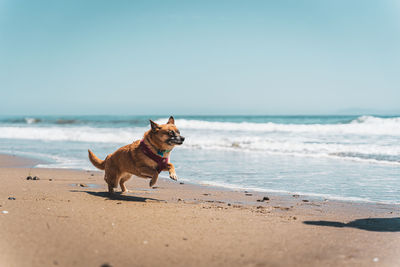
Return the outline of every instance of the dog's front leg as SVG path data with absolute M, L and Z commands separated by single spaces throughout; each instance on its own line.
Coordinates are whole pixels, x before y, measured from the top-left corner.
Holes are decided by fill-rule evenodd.
M 145 166 L 142 166 L 138 175 L 139 176 L 145 178 L 151 178 L 149 185 L 151 187 L 155 185 L 158 179 L 159 173 L 156 169 Z
M 156 173 L 154 173 L 149 184 L 150 187 L 153 187 L 156 183 L 158 179 L 159 174 L 158 173 L 157 171 Z
M 170 178 L 176 181 L 177 179 L 177 177 L 174 166 L 172 163 L 168 163 L 168 166 L 167 166 L 169 173 Z

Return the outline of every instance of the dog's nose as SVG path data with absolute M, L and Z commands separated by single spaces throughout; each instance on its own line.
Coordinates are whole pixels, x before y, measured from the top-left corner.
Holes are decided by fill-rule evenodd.
M 180 137 L 182 142 L 185 140 L 185 137 L 182 136 Z

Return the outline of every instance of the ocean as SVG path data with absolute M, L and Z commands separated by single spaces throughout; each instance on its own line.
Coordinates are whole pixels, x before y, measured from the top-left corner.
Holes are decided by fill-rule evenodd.
M 182 134 L 186 139 L 183 145 L 175 148 L 171 156 L 180 180 L 200 184 L 204 184 L 234 189 L 251 190 L 288 194 L 299 194 L 317 198 L 365 202 L 400 204 L 400 116 L 176 116 L 175 121 Z M 159 123 L 166 123 L 168 116 L 38 116 L 34 117 L 12 116 L 1 116 L 0 121 L 0 153 L 6 153 L 37 158 L 47 162 L 36 167 L 94 170 L 87 157 L 87 149 L 90 149 L 101 158 L 122 146 L 140 138 L 149 127 L 148 119 L 152 119 Z M 169 173 L 163 172 L 160 176 L 167 178 Z

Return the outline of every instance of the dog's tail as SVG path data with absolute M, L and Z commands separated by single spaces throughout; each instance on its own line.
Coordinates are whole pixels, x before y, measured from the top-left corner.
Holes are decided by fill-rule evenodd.
M 99 159 L 91 150 L 88 150 L 88 155 L 91 162 L 94 166 L 101 170 L 103 170 L 105 169 L 105 165 L 107 157 L 105 160 L 103 160 Z

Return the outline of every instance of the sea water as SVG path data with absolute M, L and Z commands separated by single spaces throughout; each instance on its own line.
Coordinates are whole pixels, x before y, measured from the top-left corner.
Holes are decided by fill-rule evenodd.
M 389 203 L 400 203 L 400 116 L 175 116 L 176 124 L 186 139 L 184 144 L 174 149 L 170 159 L 175 164 L 178 177 L 185 181 L 231 188 L 283 193 L 295 193 L 324 198 Z M 94 169 L 86 157 L 88 148 L 101 158 L 122 146 L 140 138 L 149 127 L 148 119 L 152 119 L 159 123 L 166 123 L 168 116 L 68 116 L 4 117 L 0 118 L 0 152 L 36 157 L 48 163 L 37 166 L 51 168 Z M 162 173 L 162 177 L 168 177 L 168 173 Z

